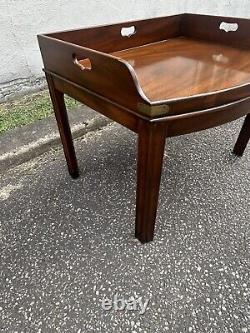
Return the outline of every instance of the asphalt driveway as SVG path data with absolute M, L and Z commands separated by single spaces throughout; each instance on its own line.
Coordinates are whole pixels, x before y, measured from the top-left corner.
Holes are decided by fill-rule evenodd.
M 58 149 L 49 152 L 0 176 L 1 265 L 0 332 L 68 332 L 73 333 L 106 332 L 145 332 L 149 333 L 218 332 L 249 333 L 250 321 L 250 152 L 249 146 L 243 158 L 235 158 L 231 152 L 243 121 L 239 121 L 214 129 L 167 140 L 155 238 L 152 243 L 142 245 L 133 238 L 134 230 L 136 166 L 136 135 L 114 123 L 75 142 L 81 175 L 79 179 L 73 181 L 67 173 L 62 150 Z M 148 305 L 144 315 L 137 309 L 103 309 L 102 299 L 113 302 L 115 295 L 121 300 L 148 300 Z

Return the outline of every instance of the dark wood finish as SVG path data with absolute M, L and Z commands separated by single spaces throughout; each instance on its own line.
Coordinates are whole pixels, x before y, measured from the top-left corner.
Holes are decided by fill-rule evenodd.
M 241 157 L 249 140 L 250 130 L 249 120 L 250 100 L 250 20 L 189 14 L 184 14 L 171 17 L 129 22 L 38 36 L 44 63 L 46 76 L 70 174 L 78 177 L 78 169 L 63 96 L 67 94 L 138 134 L 137 198 L 136 213 L 136 237 L 143 243 L 153 239 L 165 142 L 166 138 L 211 128 L 247 115 L 233 152 Z M 227 32 L 219 28 L 222 22 L 238 24 L 238 30 Z M 129 37 L 121 36 L 121 28 L 135 26 L 136 32 Z
M 51 99 L 53 106 L 54 111 L 57 122 L 60 135 L 68 168 L 70 174 L 73 178 L 77 178 L 79 176 L 79 172 L 73 142 L 70 128 L 68 118 L 67 112 L 64 100 L 64 94 L 55 88 L 52 76 L 46 73 L 46 77 L 49 89 Z
M 250 137 L 250 114 L 248 114 L 245 119 L 240 133 L 234 148 L 233 152 L 238 156 L 242 156 L 244 152 Z
M 250 29 L 250 20 L 248 19 L 228 17 L 216 16 L 201 15 L 189 14 L 184 14 L 182 17 L 180 31 L 181 29 L 181 35 L 184 35 L 188 37 L 209 41 L 214 43 L 215 42 L 226 45 L 231 45 L 237 47 L 243 48 L 245 47 L 249 49 L 250 45 L 249 33 Z M 220 29 L 220 25 L 222 22 L 231 23 L 238 23 L 238 31 L 228 32 Z
M 179 37 L 139 47 L 113 53 L 116 56 L 125 60 L 133 67 L 138 78 L 139 83 L 145 95 L 151 102 L 164 101 L 170 108 L 168 115 L 181 113 L 194 110 L 194 99 L 198 104 L 195 109 L 200 109 L 206 107 L 212 107 L 219 104 L 220 99 L 224 104 L 234 101 L 236 98 L 234 91 L 237 86 L 237 98 L 243 98 L 249 96 L 250 90 L 250 50 L 233 48 L 226 45 L 219 44 L 190 39 L 183 37 Z M 193 98 L 191 103 L 187 103 L 189 98 Z M 196 98 L 201 95 L 203 98 Z M 164 75 L 159 75 L 159 73 L 164 73 Z
M 109 55 L 58 40 L 45 36 L 39 36 L 39 42 L 43 57 L 44 64 L 46 70 L 59 75 L 92 91 L 110 99 L 119 104 L 136 111 L 138 103 L 149 104 L 141 89 L 137 90 L 137 79 L 131 67 L 127 63 L 119 61 L 119 60 Z M 76 56 L 79 60 L 89 58 L 93 69 L 84 71 L 73 63 Z
M 116 122 L 122 125 L 137 133 L 138 119 L 147 119 L 141 114 L 138 118 L 138 114 L 103 97 L 82 87 L 79 85 L 71 82 L 59 76 L 54 74 L 53 76 L 54 84 L 57 90 L 63 92 L 90 107 L 106 116 Z
M 144 113 L 151 117 L 178 114 L 214 107 L 248 97 L 250 93 L 250 46 L 245 37 L 246 31 L 250 30 L 250 20 L 225 18 L 184 14 L 171 17 L 131 22 L 58 33 L 38 36 L 41 49 L 46 69 L 97 93 L 113 100 L 117 103 L 140 113 Z M 219 27 L 222 21 L 229 22 L 238 22 L 239 26 L 238 31 L 232 32 L 221 31 Z M 130 37 L 122 37 L 120 31 L 122 26 L 136 26 L 136 33 Z M 75 66 L 75 56 L 80 64 L 87 58 L 91 65 L 91 70 L 81 70 L 79 66 Z M 200 27 L 200 32 L 193 30 L 192 25 Z M 211 30 L 216 37 L 213 42 Z
M 245 115 L 249 112 L 250 108 L 250 97 L 242 100 L 218 107 L 205 110 L 199 111 L 194 112 L 177 116 L 173 116 L 166 119 L 168 126 L 168 131 L 167 135 L 172 137 L 179 135 L 186 134 L 207 129 L 227 123 L 235 120 Z M 162 123 L 163 119 L 155 120 Z
M 47 34 L 47 36 L 62 40 L 74 44 L 107 53 L 147 44 L 157 42 L 157 41 L 175 37 L 179 35 L 181 15 L 175 15 L 175 16 L 155 18 L 151 19 L 132 21 L 109 25 L 93 27 L 76 30 L 59 32 L 57 33 Z M 121 29 L 125 27 L 130 27 L 135 26 L 136 33 L 129 37 L 121 37 Z
M 153 240 L 155 222 L 157 210 L 159 190 L 160 186 L 161 174 L 163 157 L 164 153 L 166 132 L 164 125 L 160 125 L 141 122 L 139 128 L 138 143 L 137 188 L 135 235 L 142 243 L 145 243 Z

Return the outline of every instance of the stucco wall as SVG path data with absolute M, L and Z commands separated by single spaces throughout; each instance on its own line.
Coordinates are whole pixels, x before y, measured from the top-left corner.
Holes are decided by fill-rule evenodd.
M 0 102 L 30 90 L 35 90 L 44 85 L 43 74 L 41 70 L 42 63 L 36 38 L 37 33 L 49 32 L 55 30 L 68 29 L 90 25 L 117 22 L 127 20 L 187 12 L 215 14 L 229 16 L 250 17 L 250 0 L 181 0 L 111 0 L 107 1 L 101 0 L 77 0 L 73 1 L 57 0 L 0 0 L 0 29 L 1 33 L 0 42 Z

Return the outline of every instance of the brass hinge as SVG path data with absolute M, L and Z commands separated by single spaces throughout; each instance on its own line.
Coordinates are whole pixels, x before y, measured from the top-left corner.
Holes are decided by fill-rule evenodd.
M 142 103 L 138 103 L 138 110 L 142 113 L 148 116 L 154 117 L 155 116 L 165 115 L 169 113 L 170 109 L 169 105 L 164 104 L 162 105 L 149 105 Z

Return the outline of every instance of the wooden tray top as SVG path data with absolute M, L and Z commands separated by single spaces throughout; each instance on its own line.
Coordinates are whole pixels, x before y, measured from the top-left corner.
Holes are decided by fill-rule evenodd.
M 152 101 L 157 101 L 169 99 L 182 98 L 202 94 L 216 92 L 242 85 L 250 82 L 250 50 L 236 48 L 216 43 L 201 41 L 182 37 L 167 40 L 116 52 L 112 54 L 127 61 L 134 69 L 138 78 L 141 87 L 146 96 Z
M 135 112 L 144 114 L 149 117 L 166 116 L 176 115 L 224 105 L 250 96 L 250 20 L 245 19 L 187 14 L 152 19 L 60 32 L 38 36 L 46 71 L 57 75 Z

